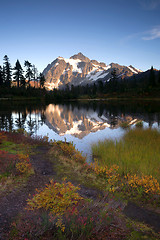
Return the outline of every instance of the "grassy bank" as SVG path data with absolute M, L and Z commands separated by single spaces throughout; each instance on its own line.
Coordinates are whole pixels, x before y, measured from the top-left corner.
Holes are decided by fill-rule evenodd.
M 159 133 L 155 130 L 144 130 L 138 129 L 133 131 L 129 131 L 120 142 L 115 143 L 111 141 L 107 141 L 93 146 L 95 161 L 91 165 L 87 164 L 85 158 L 81 156 L 77 150 L 75 150 L 72 144 L 62 143 L 54 143 L 51 154 L 58 158 L 58 161 L 56 165 L 58 174 L 62 177 L 67 176 L 73 181 L 84 185 L 88 187 L 112 194 L 120 198 L 146 204 L 155 205 L 156 207 L 160 206 L 160 195 L 159 172 L 159 147 L 157 146 L 159 137 Z M 125 146 L 125 141 L 129 142 L 131 143 Z M 145 139 L 145 144 L 140 142 Z M 153 150 L 150 145 L 150 144 L 153 145 Z M 143 148 L 143 152 L 141 148 L 141 144 Z M 134 141 L 136 137 L 137 142 Z M 141 139 L 140 136 L 144 136 Z
M 129 187 L 127 193 L 135 187 L 127 184 L 128 179 L 124 180 L 120 175 L 117 165 L 105 166 L 101 166 L 96 162 L 90 165 L 86 163 L 86 159 L 74 148 L 73 144 L 65 142 L 48 142 L 47 137 L 40 140 L 35 140 L 23 134 L 0 132 L 0 150 L 8 154 L 5 159 L 1 163 L 5 168 L 8 156 L 14 155 L 16 159 L 7 178 L 3 178 L 3 181 L 12 176 L 15 178 L 20 175 L 27 174 L 33 169 L 32 174 L 35 174 L 34 181 L 40 179 L 48 182 L 46 185 L 35 190 L 30 196 L 26 196 L 26 201 L 23 207 L 23 211 L 19 212 L 16 217 L 12 221 L 11 227 L 6 239 L 15 240 L 27 240 L 66 239 L 93 240 L 106 239 L 114 240 L 117 239 L 136 240 L 143 239 L 150 239 L 155 240 L 159 238 L 159 234 L 154 232 L 154 230 L 142 223 L 132 221 L 125 216 L 122 211 L 127 203 L 118 197 L 115 193 L 124 190 L 119 183 L 121 182 L 125 188 Z M 38 171 L 40 166 L 44 168 L 44 164 L 40 164 L 45 160 L 45 165 L 51 162 L 54 170 L 51 175 L 45 177 L 44 172 Z M 30 165 L 27 172 L 18 173 L 17 163 L 21 162 L 27 166 L 29 160 Z M 48 150 L 40 155 L 34 147 L 39 145 L 41 148 L 45 145 Z M 146 199 L 151 199 L 151 205 L 155 202 L 153 191 L 145 194 Z M 16 185 L 13 180 L 11 191 L 16 191 Z M 10 170 L 10 161 L 6 168 L 2 174 Z M 30 161 L 30 154 L 36 156 Z M 144 196 L 143 192 L 139 199 L 142 200 Z M 21 187 L 21 191 L 27 191 L 27 189 Z M 27 162 L 22 156 L 27 156 Z M 157 207 L 160 202 L 156 201 Z M 128 196 L 124 194 L 126 200 Z
M 144 130 L 140 128 L 132 130 L 128 130 L 122 139 L 118 142 L 108 141 L 100 142 L 96 145 L 93 145 L 92 148 L 95 161 L 95 166 L 100 174 L 106 177 L 108 183 L 108 187 L 109 191 L 113 192 L 126 199 L 137 202 L 139 204 L 149 204 L 152 206 L 160 206 L 160 178 L 159 174 L 160 170 L 160 150 L 159 146 L 160 142 L 160 132 L 155 129 L 148 129 Z M 113 174 L 108 177 L 108 169 L 114 170 Z
M 32 146 L 31 144 L 32 140 L 31 140 L 23 135 L 22 135 L 15 133 L 10 133 L 2 131 L 1 133 L 0 131 L 0 187 L 1 193 L 7 193 L 7 192 L 17 188 L 22 184 L 24 184 L 27 180 L 31 174 L 34 174 L 34 170 L 30 163 L 29 154 L 31 152 Z
M 98 163 L 102 166 L 111 166 L 115 164 L 119 166 L 119 172 L 122 176 L 128 173 L 132 174 L 145 175 L 151 175 L 157 179 L 160 183 L 160 174 L 159 176 L 160 168 L 160 132 L 155 129 L 145 129 L 147 130 L 139 129 L 135 129 L 133 130 L 129 130 L 125 135 L 120 141 L 116 142 L 110 140 L 106 140 L 103 142 L 99 142 L 96 146 L 96 144 L 92 146 L 93 155 L 95 159 L 98 159 Z

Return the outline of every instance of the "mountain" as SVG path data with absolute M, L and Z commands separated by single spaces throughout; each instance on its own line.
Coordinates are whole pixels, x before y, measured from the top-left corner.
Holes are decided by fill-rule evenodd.
M 140 72 L 139 74 L 131 76 L 132 77 L 127 77 L 126 80 L 133 81 L 131 80 L 135 80 L 140 83 L 142 82 L 140 81 L 145 81 L 143 82 L 149 81 L 149 79 L 151 75 L 151 69 L 148 70 L 144 72 Z M 154 69 L 153 70 L 155 78 L 156 83 L 157 82 L 159 81 L 160 71 L 160 70 Z
M 111 73 L 115 68 L 116 72 L 116 73 L 119 78 L 123 78 L 130 77 L 141 72 L 143 72 L 142 71 L 130 65 L 131 66 L 122 66 L 118 64 L 114 63 L 107 65 L 105 63 L 96 61 L 97 60 L 91 60 L 80 52 L 78 54 L 71 56 L 68 60 L 67 58 L 59 57 L 56 59 L 44 69 L 43 74 L 44 75 L 46 80 L 45 87 L 50 90 L 54 88 L 61 88 L 65 87 L 66 84 L 77 86 L 77 85 L 81 85 L 92 84 L 99 80 L 109 81 L 112 77 Z

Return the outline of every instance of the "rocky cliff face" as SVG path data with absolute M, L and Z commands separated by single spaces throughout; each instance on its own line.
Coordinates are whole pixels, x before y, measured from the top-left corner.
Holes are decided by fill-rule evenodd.
M 61 57 L 59 57 L 56 59 L 44 69 L 43 73 L 45 77 L 46 81 L 45 86 L 47 89 L 51 90 L 54 88 L 62 88 L 66 86 L 66 84 L 71 85 L 73 84 L 74 86 L 81 85 L 92 84 L 100 79 L 105 81 L 109 81 L 112 77 L 111 72 L 115 69 L 116 69 L 116 73 L 118 77 L 122 78 L 127 77 L 129 77 L 142 71 L 131 66 L 125 67 L 127 66 L 123 66 L 113 63 L 106 65 L 105 63 L 99 62 L 95 60 L 91 60 L 85 56 L 81 53 L 77 53 L 79 54 L 74 55 L 68 59 Z

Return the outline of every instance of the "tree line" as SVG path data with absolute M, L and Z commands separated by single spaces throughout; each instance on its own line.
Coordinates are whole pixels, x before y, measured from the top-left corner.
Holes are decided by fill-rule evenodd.
M 150 93 L 154 96 L 154 92 L 160 92 L 160 71 L 155 71 L 152 66 L 146 75 L 144 74 L 136 75 L 131 78 L 125 78 L 123 79 L 119 78 L 115 68 L 111 73 L 111 77 L 109 81 L 100 80 L 95 83 L 91 85 L 88 84 L 84 86 L 80 85 L 76 86 L 67 84 L 63 89 L 53 89 L 53 91 L 45 91 L 44 87 L 45 79 L 42 73 L 38 74 L 38 71 L 34 64 L 32 64 L 27 60 L 24 61 L 24 65 L 25 71 L 24 71 L 20 62 L 17 58 L 17 60 L 14 67 L 12 69 L 9 59 L 7 55 L 5 55 L 3 61 L 3 66 L 0 66 L 0 95 L 1 97 L 5 96 L 4 91 L 7 96 L 11 94 L 15 96 L 18 95 L 29 96 L 33 96 L 35 97 L 43 95 L 49 102 L 51 100 L 62 101 L 65 99 L 90 98 L 105 98 L 113 95 L 117 96 L 122 95 L 126 95 L 130 96 L 135 95 L 142 94 L 142 95 Z M 33 89 L 30 84 L 32 80 L 35 82 L 39 83 L 39 88 L 42 89 L 43 87 L 43 93 L 41 92 L 32 91 Z
M 120 96 L 127 95 L 125 96 L 145 95 L 149 94 L 154 96 L 154 93 L 160 92 L 160 71 L 155 71 L 152 66 L 151 69 L 145 74 L 141 74 L 140 76 L 136 75 L 131 78 L 125 78 L 123 79 L 118 77 L 118 75 L 115 68 L 111 73 L 111 77 L 109 81 L 100 80 L 95 83 L 91 85 L 88 84 L 84 86 L 80 85 L 76 86 L 67 84 L 63 89 L 54 89 L 50 97 L 53 95 L 54 99 L 57 100 L 65 99 L 90 98 L 105 98 L 108 96 Z
M 42 73 L 38 74 L 38 71 L 34 64 L 32 64 L 27 60 L 24 61 L 25 72 L 23 69 L 19 60 L 17 58 L 17 60 L 14 67 L 12 69 L 10 62 L 10 61 L 7 55 L 5 55 L 3 59 L 3 66 L 0 66 L 0 87 L 11 88 L 11 87 L 13 84 L 11 83 L 16 83 L 16 87 L 18 88 L 31 87 L 30 83 L 32 79 L 33 81 L 39 83 L 40 88 L 43 88 L 45 81 L 45 79 Z
M 0 119 L 0 130 L 11 131 L 12 131 L 16 129 L 23 129 L 27 131 L 30 134 L 36 133 L 38 129 L 42 126 L 45 120 L 45 105 L 39 102 L 32 102 L 32 104 L 26 103 L 23 105 L 19 103 L 18 104 L 18 105 L 15 104 L 13 105 L 8 102 L 3 103 L 5 104 L 0 105 L 0 110 L 1 114 Z M 13 110 L 16 114 L 12 114 Z

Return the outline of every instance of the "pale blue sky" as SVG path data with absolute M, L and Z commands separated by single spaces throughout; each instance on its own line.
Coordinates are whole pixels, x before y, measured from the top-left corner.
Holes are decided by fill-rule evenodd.
M 68 58 L 76 53 L 81 52 L 89 58 L 104 62 L 108 64 L 112 62 L 118 63 L 122 65 L 132 65 L 143 70 L 148 70 L 152 65 L 159 70 L 160 68 L 160 0 L 136 0 L 132 1 L 128 0 L 83 0 L 79 1 L 71 0 L 42 0 L 30 0 L 26 1 L 20 0 L 10 0 L 1 2 L 0 7 L 1 12 L 0 17 L 1 26 L 0 35 L 0 65 L 3 65 L 3 56 L 7 54 L 13 67 L 18 58 L 23 66 L 25 59 L 36 65 L 39 71 L 43 71 L 47 64 L 53 61 L 56 57 L 61 56 Z

